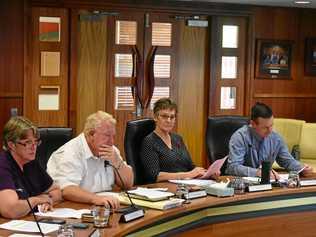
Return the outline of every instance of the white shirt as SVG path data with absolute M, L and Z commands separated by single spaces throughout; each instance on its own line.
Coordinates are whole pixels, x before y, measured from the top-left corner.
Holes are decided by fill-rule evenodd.
M 90 192 L 98 192 L 111 190 L 115 180 L 113 169 L 111 166 L 104 167 L 104 160 L 94 156 L 89 147 L 83 133 L 80 134 L 80 135 L 66 143 L 51 155 L 47 165 L 47 171 L 58 185 L 63 189 L 68 186 L 73 185 L 79 186 L 83 189 Z M 119 151 L 114 145 L 114 150 L 117 156 L 122 159 Z

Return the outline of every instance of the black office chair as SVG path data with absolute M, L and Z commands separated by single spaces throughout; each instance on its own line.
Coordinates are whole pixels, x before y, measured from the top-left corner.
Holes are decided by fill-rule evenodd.
M 206 141 L 208 156 L 210 163 L 212 163 L 216 160 L 225 157 L 229 152 L 229 141 L 232 135 L 236 130 L 245 125 L 249 123 L 249 118 L 241 116 L 217 116 L 213 117 L 209 117 L 207 123 L 206 137 Z M 221 169 L 222 174 L 224 174 L 226 167 L 226 161 Z
M 155 129 L 155 123 L 153 119 L 142 119 L 136 120 L 128 121 L 126 127 L 124 142 L 125 156 L 127 163 L 132 167 L 134 174 L 134 184 L 145 184 L 146 182 L 144 175 L 143 167 L 140 160 L 140 150 L 143 139 L 145 137 Z
M 46 170 L 47 164 L 48 161 L 51 154 L 60 147 L 67 142 L 72 138 L 72 132 L 73 134 L 72 128 L 52 127 L 46 127 L 48 128 L 41 127 L 43 128 L 38 128 L 39 134 L 40 134 L 41 144 L 37 149 L 36 158 L 39 162 L 42 167 Z

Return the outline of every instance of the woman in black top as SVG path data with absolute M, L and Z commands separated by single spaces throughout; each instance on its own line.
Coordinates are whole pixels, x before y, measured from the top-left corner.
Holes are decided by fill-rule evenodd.
M 34 208 L 38 207 L 43 212 L 50 210 L 55 203 L 61 201 L 61 191 L 59 187 L 53 183 L 52 179 L 45 170 L 41 168 L 38 162 L 35 158 L 37 147 L 40 143 L 38 136 L 37 128 L 27 119 L 23 117 L 17 116 L 10 119 L 4 127 L 3 134 L 4 145 L 3 147 L 5 151 L 0 154 L 0 215 L 7 218 L 18 218 L 28 214 L 31 211 L 26 199 L 28 199 L 31 206 Z
M 176 118 L 177 108 L 176 104 L 167 98 L 161 98 L 154 105 L 154 118 L 156 125 L 156 127 L 154 131 L 144 138 L 141 149 L 141 160 L 145 171 L 146 181 L 149 182 L 158 182 L 173 179 L 198 178 L 203 175 L 206 171 L 204 168 L 194 166 L 189 153 L 180 135 L 171 132 L 174 127 Z

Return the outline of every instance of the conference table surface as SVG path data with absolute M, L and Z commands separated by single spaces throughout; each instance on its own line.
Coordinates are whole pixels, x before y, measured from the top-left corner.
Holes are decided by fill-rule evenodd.
M 87 236 L 151 236 L 155 235 L 166 236 L 174 235 L 189 236 L 202 233 L 207 234 L 213 233 L 216 236 L 232 236 L 240 232 L 244 236 L 253 236 L 249 233 L 261 229 L 263 236 L 270 233 L 276 233 L 274 228 L 279 228 L 277 236 L 283 236 L 279 233 L 290 234 L 297 229 L 297 225 L 304 227 L 306 229 L 314 227 L 316 218 L 316 186 L 310 186 L 308 187 L 294 188 L 290 189 L 286 188 L 274 188 L 268 191 L 247 193 L 228 197 L 222 197 L 208 196 L 191 200 L 190 204 L 185 204 L 179 207 L 170 209 L 164 211 L 145 208 L 145 217 L 126 223 L 120 223 L 119 220 L 121 214 L 117 213 L 112 214 L 110 220 L 110 226 L 102 229 L 95 229 L 92 224 L 89 224 L 89 228 L 84 230 L 76 230 L 76 237 Z M 67 207 L 77 209 L 91 208 L 91 205 L 76 203 L 68 201 L 64 201 L 55 207 Z M 171 191 L 175 191 L 177 185 L 170 183 L 158 183 L 145 186 L 150 187 L 166 187 Z M 13 232 L 0 229 L 0 236 L 7 236 Z M 315 236 L 310 234 L 305 230 L 297 236 Z M 291 227 L 282 228 L 289 223 L 295 225 L 293 231 Z M 75 219 L 67 219 L 68 223 L 82 221 Z M 8 219 L 0 218 L 0 223 L 8 222 Z M 28 215 L 24 220 L 33 220 L 32 216 Z M 54 236 L 53 232 L 50 236 Z M 260 233 L 255 236 L 260 236 Z

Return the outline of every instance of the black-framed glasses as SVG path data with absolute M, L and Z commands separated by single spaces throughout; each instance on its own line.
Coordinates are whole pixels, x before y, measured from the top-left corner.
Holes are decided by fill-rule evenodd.
M 24 142 L 15 142 L 18 144 L 23 146 L 27 148 L 31 148 L 33 146 L 39 146 L 41 144 L 41 140 L 39 139 L 35 139 L 37 140 L 28 140 Z

